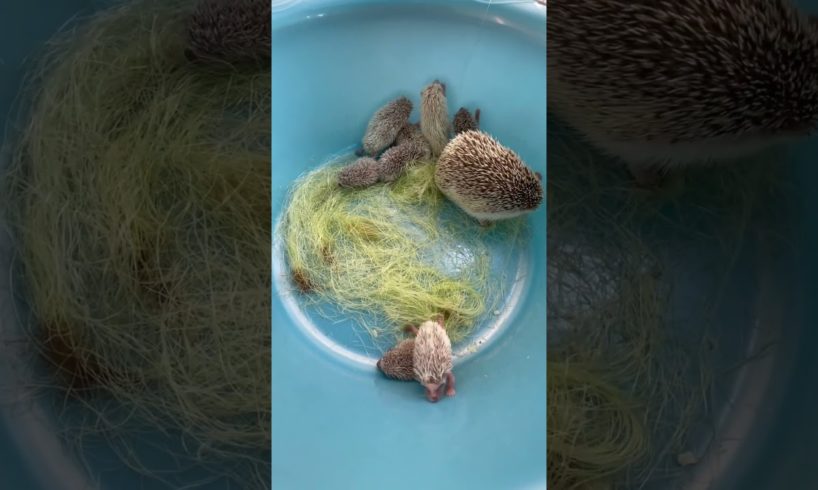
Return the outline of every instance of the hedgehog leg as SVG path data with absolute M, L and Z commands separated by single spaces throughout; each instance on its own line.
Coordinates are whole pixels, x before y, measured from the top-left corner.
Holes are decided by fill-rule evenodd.
M 455 376 L 451 371 L 446 373 L 446 379 L 447 385 L 445 394 L 449 397 L 453 397 L 456 393 L 455 384 Z
M 478 224 L 482 227 L 489 227 L 493 225 L 493 221 L 484 219 L 478 219 Z

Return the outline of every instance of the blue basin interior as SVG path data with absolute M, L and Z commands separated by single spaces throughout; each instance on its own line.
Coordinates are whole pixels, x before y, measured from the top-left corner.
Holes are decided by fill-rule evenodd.
M 524 287 L 496 319 L 498 334 L 472 355 L 454 359 L 458 390 L 456 397 L 430 405 L 418 384 L 384 380 L 374 365 L 380 351 L 361 348 L 351 325 L 329 324 L 303 310 L 289 281 L 286 260 L 279 248 L 275 250 L 272 348 L 273 428 L 273 488 L 433 488 L 516 489 L 545 487 L 545 274 L 545 208 L 528 217 L 533 236 L 521 254 L 526 258 Z M 450 115 L 461 106 L 481 108 L 481 126 L 519 154 L 533 168 L 545 174 L 546 143 L 545 50 L 545 7 L 532 3 L 486 3 L 471 1 L 322 1 L 287 3 L 273 14 L 273 148 L 273 220 L 278 220 L 285 204 L 286 192 L 295 178 L 359 144 L 372 112 L 397 95 L 407 95 L 416 105 L 411 119 L 417 122 L 420 89 L 436 78 L 446 83 Z

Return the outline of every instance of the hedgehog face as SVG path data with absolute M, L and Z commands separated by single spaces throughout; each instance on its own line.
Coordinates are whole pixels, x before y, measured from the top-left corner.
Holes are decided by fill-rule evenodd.
M 441 97 L 445 97 L 446 93 L 445 84 L 437 80 L 435 80 L 424 89 L 422 95 L 424 97 L 430 97 L 434 96 Z
M 439 400 L 441 391 L 445 385 L 445 372 L 421 373 L 415 368 L 415 377 L 421 384 L 424 388 L 426 397 L 430 402 L 436 402 Z

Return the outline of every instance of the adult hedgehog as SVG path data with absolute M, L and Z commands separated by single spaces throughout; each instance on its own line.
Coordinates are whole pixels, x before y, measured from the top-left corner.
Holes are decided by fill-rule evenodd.
M 565 0 L 550 5 L 547 48 L 549 108 L 600 148 L 624 159 L 637 179 L 644 184 L 655 182 L 657 172 L 702 161 L 723 160 L 738 157 L 812 132 L 818 118 L 818 34 L 808 18 L 785 0 Z

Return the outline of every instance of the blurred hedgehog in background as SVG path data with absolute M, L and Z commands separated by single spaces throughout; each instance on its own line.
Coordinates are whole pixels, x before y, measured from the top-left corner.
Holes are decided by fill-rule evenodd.
M 547 54 L 549 110 L 582 133 L 597 147 L 625 160 L 637 181 L 648 186 L 657 184 L 662 172 L 700 162 L 727 160 L 750 154 L 774 144 L 805 136 L 815 128 L 818 119 L 818 34 L 812 21 L 786 0 L 576 0 L 556 2 L 550 6 Z
M 189 44 L 185 54 L 188 59 L 201 62 L 218 61 L 234 64 L 250 63 L 261 64 L 269 63 L 271 44 L 271 8 L 269 0 L 200 0 L 191 18 L 188 30 Z

